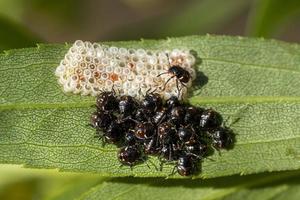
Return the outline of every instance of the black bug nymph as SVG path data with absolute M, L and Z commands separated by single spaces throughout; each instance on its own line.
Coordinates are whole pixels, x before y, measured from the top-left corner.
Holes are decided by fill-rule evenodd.
M 163 103 L 162 99 L 158 93 L 154 93 L 153 92 L 146 94 L 145 98 L 142 100 L 141 104 L 141 108 L 143 108 L 146 112 L 151 113 L 155 113 L 157 110 L 161 108 Z
M 158 126 L 158 138 L 159 142 L 163 145 L 166 145 L 174 143 L 178 140 L 176 132 L 176 126 L 169 122 L 164 122 Z
M 182 124 L 183 124 L 186 111 L 184 106 L 178 106 L 176 107 L 175 107 L 170 110 L 169 117 L 169 121 L 173 123 L 177 128 Z
M 122 117 L 127 117 L 131 115 L 136 112 L 137 107 L 137 103 L 135 99 L 133 97 L 125 95 L 126 96 L 121 96 L 119 103 L 119 111 Z
M 232 130 L 226 127 L 220 127 L 212 131 L 210 135 L 211 135 L 212 143 L 213 147 L 217 149 L 217 150 L 222 149 L 231 149 L 235 139 L 234 136 L 234 135 Z
M 187 106 L 185 110 L 184 123 L 186 125 L 191 125 L 196 128 L 199 126 L 199 121 L 200 123 L 201 116 L 204 110 L 202 108 L 198 108 L 194 106 L 188 106 L 188 108 Z
M 222 122 L 222 118 L 220 114 L 214 110 L 212 109 L 208 109 L 204 111 L 203 111 L 201 115 L 199 125 L 201 129 L 211 131 L 209 130 L 213 130 L 221 126 Z
M 180 149 L 178 142 L 179 141 L 175 125 L 169 122 L 163 122 L 165 123 L 161 123 L 158 127 L 158 137 L 157 139 L 159 143 L 161 148 L 160 153 L 160 160 L 165 159 L 163 160 L 169 161 L 176 160 L 178 155 L 179 155 Z
M 112 121 L 116 120 L 116 115 L 115 117 L 112 113 L 108 112 L 101 111 L 97 111 L 92 114 L 90 120 L 90 125 L 95 128 L 98 129 L 107 129 L 111 123 Z
M 195 174 L 201 170 L 200 165 L 201 161 L 214 153 L 215 149 L 220 152 L 221 148 L 228 150 L 232 148 L 235 141 L 234 135 L 231 129 L 227 128 L 222 121 L 221 115 L 213 109 L 205 109 L 185 103 L 176 96 L 172 96 L 164 102 L 159 95 L 153 92 L 147 92 L 143 99 L 139 101 L 133 97 L 124 95 L 119 98 L 112 92 L 102 92 L 97 98 L 97 110 L 90 116 L 90 126 L 96 129 L 97 136 L 103 140 L 103 144 L 108 143 L 114 144 L 118 147 L 121 147 L 118 153 L 118 158 L 121 164 L 132 167 L 138 163 L 146 161 L 148 155 L 152 155 L 157 156 L 160 163 L 161 171 L 164 164 L 174 164 L 173 175 L 175 171 L 182 176 L 189 176 Z M 172 66 L 170 70 L 176 68 L 176 66 Z M 186 79 L 179 79 L 176 75 L 177 81 Z
M 181 105 L 180 101 L 179 101 L 178 97 L 174 96 L 172 96 L 166 101 L 165 105 L 166 103 L 166 107 L 169 111 L 170 110 L 173 108 Z
M 189 176 L 193 174 L 198 170 L 198 166 L 197 166 L 199 159 L 193 155 L 191 154 L 187 154 L 179 157 L 178 161 L 175 167 L 177 168 L 177 172 L 182 176 Z
M 144 140 L 144 144 L 143 142 L 145 154 L 150 155 L 156 155 L 161 151 L 161 147 L 157 139 L 157 134 L 154 134 L 152 138 Z
M 96 107 L 101 111 L 114 111 L 118 109 L 118 100 L 116 96 L 114 91 L 103 91 L 105 92 L 101 92 L 97 97 L 96 102 Z
M 106 142 L 114 144 L 118 144 L 124 137 L 125 134 L 123 130 L 122 124 L 116 121 L 112 121 L 110 125 L 109 125 L 107 129 L 104 129 L 104 133 L 103 135 Z
M 161 168 L 164 162 L 165 163 L 166 163 L 177 160 L 182 153 L 182 150 L 178 144 L 174 143 L 175 144 L 162 145 L 162 147 L 159 153 L 159 158 L 161 162 Z
M 158 77 L 164 74 L 170 74 L 171 76 L 164 84 L 163 91 L 168 83 L 168 82 L 174 78 L 176 78 L 176 85 L 178 93 L 179 98 L 180 96 L 180 92 L 182 88 L 183 87 L 187 87 L 186 83 L 187 84 L 190 81 L 191 77 L 190 73 L 186 70 L 180 66 L 179 65 L 175 65 L 171 66 L 170 61 L 169 55 L 167 53 L 168 60 L 170 67 L 167 72 L 164 72 L 158 75 Z M 179 88 L 179 83 L 181 84 L 181 88 Z
M 156 134 L 156 130 L 154 124 L 153 124 L 150 122 L 142 122 L 140 123 L 139 123 L 135 126 L 134 133 L 136 137 L 137 138 L 141 140 L 149 139 L 150 138 L 155 134 Z
M 132 116 L 127 116 L 129 117 L 121 118 L 121 116 L 118 120 L 118 121 L 122 126 L 123 132 L 127 132 L 131 130 L 133 130 L 137 123 L 138 122 L 130 117 Z
M 153 123 L 157 125 L 161 124 L 161 123 L 165 122 L 167 115 L 167 109 L 165 108 L 161 108 L 160 110 L 156 111 L 156 112 L 152 117 L 152 119 L 151 117 Z
M 193 128 L 187 127 L 180 127 L 177 132 L 177 134 L 179 138 L 180 141 L 184 144 L 191 144 L 195 143 L 198 139 L 198 138 Z
M 139 121 L 140 122 L 145 122 L 149 121 L 149 113 L 145 112 L 146 111 L 142 108 L 138 108 L 135 114 L 134 115 L 135 120 Z
M 193 155 L 194 156 L 200 159 L 207 156 L 209 152 L 210 149 L 209 148 L 207 144 L 204 140 L 197 140 L 199 141 L 195 141 L 192 143 L 186 144 L 184 148 L 185 152 L 186 152 Z
M 128 131 L 125 135 L 125 144 L 129 146 L 132 146 L 137 144 L 136 138 L 134 132 L 135 131 Z
M 132 168 L 132 166 L 133 166 L 139 162 L 143 161 L 143 154 L 140 148 L 136 145 L 131 145 L 133 146 L 125 146 L 120 149 L 118 153 L 118 158 L 121 163 L 121 164 L 129 166 Z

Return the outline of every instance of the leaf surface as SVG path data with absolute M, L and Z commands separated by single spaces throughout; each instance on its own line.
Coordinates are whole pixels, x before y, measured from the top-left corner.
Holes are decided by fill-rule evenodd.
M 36 42 L 42 41 L 38 36 L 32 33 L 24 26 L 15 22 L 9 18 L 5 17 L 4 17 L 0 14 L 0 27 L 1 25 L 0 34 L 0 51 L 9 49 L 14 48 L 28 47 L 32 47 L 35 46 Z M 1 13 L 1 7 L 0 9 L 0 13 Z
M 0 190 L 0 196 L 4 199 L 11 199 L 16 195 L 16 191 L 25 190 L 29 200 L 36 196 L 40 199 L 56 200 L 63 199 L 100 199 L 137 199 L 201 199 L 205 200 L 216 199 L 223 199 L 227 200 L 236 199 L 288 199 L 295 200 L 299 198 L 300 188 L 300 171 L 265 173 L 252 175 L 223 177 L 204 180 L 178 179 L 150 178 L 116 177 L 100 177 L 93 174 L 64 173 L 60 173 L 54 170 L 46 170 L 26 169 L 19 167 L 9 165 L 6 167 L 1 166 L 0 171 L 0 186 L 4 189 Z M 11 177 L 21 177 L 21 179 L 11 179 Z M 19 193 L 24 199 L 24 193 Z
M 278 35 L 278 33 L 284 33 L 286 29 L 290 30 L 292 32 L 290 28 L 297 23 L 291 23 L 291 21 L 298 22 L 299 17 L 300 13 L 300 1 L 288 0 L 284 1 L 276 0 L 262 0 L 260 1 L 254 1 L 250 14 L 249 19 L 248 29 L 249 35 L 259 37 L 270 37 Z
M 299 173 L 289 172 L 285 172 L 281 173 L 272 173 L 246 176 L 240 177 L 236 176 L 211 179 L 199 181 L 199 180 L 169 180 L 158 178 L 113 178 L 102 183 L 81 194 L 78 199 L 97 199 L 101 196 L 102 198 L 124 200 L 129 199 L 148 199 L 146 200 L 162 199 L 166 200 L 179 199 L 185 200 L 194 199 L 210 200 L 215 199 L 224 199 L 228 200 L 235 199 L 271 199 L 269 198 L 280 199 L 283 197 L 286 199 L 295 199 L 299 193 L 300 184 L 299 181 Z
M 300 168 L 300 46 L 271 40 L 216 36 L 191 36 L 157 41 L 149 40 L 107 43 L 112 45 L 135 48 L 162 49 L 181 48 L 190 49 L 197 53 L 198 63 L 196 67 L 200 71 L 190 98 L 191 103 L 205 107 L 213 107 L 223 115 L 224 119 L 228 119 L 227 123 L 235 132 L 237 141 L 234 148 L 228 151 L 221 151 L 221 155 L 215 153 L 210 160 L 206 159 L 202 164 L 202 173 L 196 176 L 208 178 L 237 174 L 250 174 L 267 171 L 296 170 Z M 150 170 L 146 164 L 136 165 L 133 170 L 126 167 L 121 167 L 116 157 L 117 149 L 111 145 L 102 146 L 100 142 L 94 137 L 94 130 L 88 127 L 89 118 L 95 98 L 76 95 L 64 94 L 57 82 L 54 71 L 68 49 L 70 45 L 40 45 L 36 48 L 30 48 L 7 51 L 0 56 L 0 163 L 22 164 L 27 167 L 40 168 L 57 168 L 64 171 L 83 172 L 92 172 L 112 176 L 136 176 L 147 177 L 168 176 L 173 169 L 173 165 L 165 165 L 162 171 L 158 171 L 150 164 Z M 159 165 L 158 160 L 154 157 L 150 157 L 154 164 Z

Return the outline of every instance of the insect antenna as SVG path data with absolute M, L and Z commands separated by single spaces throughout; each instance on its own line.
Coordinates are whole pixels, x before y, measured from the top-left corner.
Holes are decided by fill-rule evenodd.
M 177 76 L 175 75 L 174 75 L 170 77 L 164 84 L 162 91 L 164 91 L 168 82 L 175 77 Z
M 159 77 L 164 74 L 168 74 L 170 72 L 164 72 L 162 73 L 157 75 L 157 77 Z

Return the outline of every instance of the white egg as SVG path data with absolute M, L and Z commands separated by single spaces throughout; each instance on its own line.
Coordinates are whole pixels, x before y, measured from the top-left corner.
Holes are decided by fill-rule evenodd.
M 191 81 L 196 78 L 195 69 L 192 68 L 195 63 L 195 57 L 187 50 L 174 49 L 174 50 L 157 51 L 139 48 L 140 49 L 132 49 L 120 48 L 113 46 L 109 47 L 98 43 L 84 42 L 78 39 L 66 54 L 55 71 L 55 74 L 58 78 L 58 82 L 62 87 L 64 92 L 71 92 L 75 94 L 87 95 L 91 95 L 95 96 L 104 90 L 111 90 L 116 87 L 123 95 L 131 95 L 141 99 L 146 91 L 154 91 L 158 93 L 166 100 L 171 95 L 178 95 L 178 92 L 182 98 L 185 98 L 189 87 L 191 87 Z M 187 71 L 190 76 L 187 82 L 181 84 L 179 77 L 177 77 L 168 69 L 173 66 L 178 66 L 183 70 Z

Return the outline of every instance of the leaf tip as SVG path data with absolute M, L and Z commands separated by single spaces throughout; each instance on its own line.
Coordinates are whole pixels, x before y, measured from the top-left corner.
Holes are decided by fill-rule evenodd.
M 10 50 L 3 50 L 2 54 L 5 56 L 9 56 L 10 54 Z
M 49 46 L 49 44 L 43 43 L 36 43 L 36 50 L 40 50 L 45 48 Z
M 240 174 L 240 176 L 242 176 L 246 175 L 246 172 L 245 171 L 241 171 Z
M 64 43 L 65 47 L 68 47 L 70 44 L 67 42 Z
M 36 43 L 36 46 L 38 50 L 41 48 L 42 44 L 40 43 Z
M 165 39 L 166 43 L 170 43 L 172 39 L 171 37 L 166 37 L 166 41 Z

